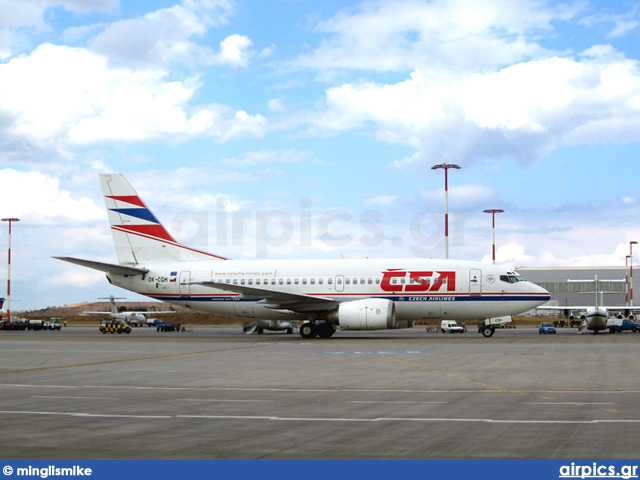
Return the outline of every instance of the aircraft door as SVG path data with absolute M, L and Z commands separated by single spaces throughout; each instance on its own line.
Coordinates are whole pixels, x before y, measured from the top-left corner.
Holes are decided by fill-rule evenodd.
M 482 271 L 479 269 L 469 269 L 469 291 L 470 295 L 482 295 Z
M 191 294 L 190 271 L 181 271 L 179 279 L 179 292 L 181 297 L 189 297 Z
M 344 291 L 344 276 L 340 275 L 335 276 L 335 290 L 336 292 L 340 292 Z

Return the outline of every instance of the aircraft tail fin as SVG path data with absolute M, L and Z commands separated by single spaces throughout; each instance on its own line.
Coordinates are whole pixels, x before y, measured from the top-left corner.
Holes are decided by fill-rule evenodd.
M 186 261 L 195 260 L 225 260 L 225 258 L 187 247 L 176 241 L 155 216 L 136 192 L 127 181 L 122 174 L 116 173 L 100 174 L 100 179 L 117 254 L 120 265 L 135 265 L 147 263 Z

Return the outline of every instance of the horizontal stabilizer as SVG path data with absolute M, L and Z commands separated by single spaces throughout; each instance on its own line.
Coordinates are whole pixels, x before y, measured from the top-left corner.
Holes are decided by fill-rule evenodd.
M 71 263 L 108 273 L 112 273 L 127 276 L 143 275 L 149 272 L 149 270 L 144 268 L 139 268 L 126 266 L 93 261 L 68 257 L 52 257 L 54 258 Z

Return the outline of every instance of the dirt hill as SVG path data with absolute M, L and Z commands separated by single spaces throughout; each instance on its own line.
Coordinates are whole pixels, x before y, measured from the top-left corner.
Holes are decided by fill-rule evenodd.
M 219 315 L 195 311 L 182 307 L 162 302 L 117 302 L 118 308 L 124 311 L 173 311 L 177 313 L 156 316 L 169 323 L 175 323 L 189 325 L 229 325 L 251 323 L 250 319 Z M 47 319 L 51 317 L 59 317 L 68 323 L 83 324 L 96 324 L 108 315 L 87 315 L 82 313 L 89 311 L 102 311 L 106 312 L 110 310 L 110 302 L 88 302 L 56 307 L 50 307 L 46 309 L 22 313 L 21 316 L 31 319 Z M 513 325 L 537 325 L 543 320 L 555 320 L 532 317 L 514 317 Z M 469 326 L 478 322 L 468 322 Z M 437 322 L 425 322 L 431 325 Z M 424 321 L 417 324 L 424 324 Z

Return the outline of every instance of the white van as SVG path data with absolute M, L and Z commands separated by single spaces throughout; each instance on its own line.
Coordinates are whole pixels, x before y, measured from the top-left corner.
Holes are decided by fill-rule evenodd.
M 456 323 L 456 321 L 444 320 L 441 323 L 441 332 L 444 333 L 464 333 L 464 328 Z

